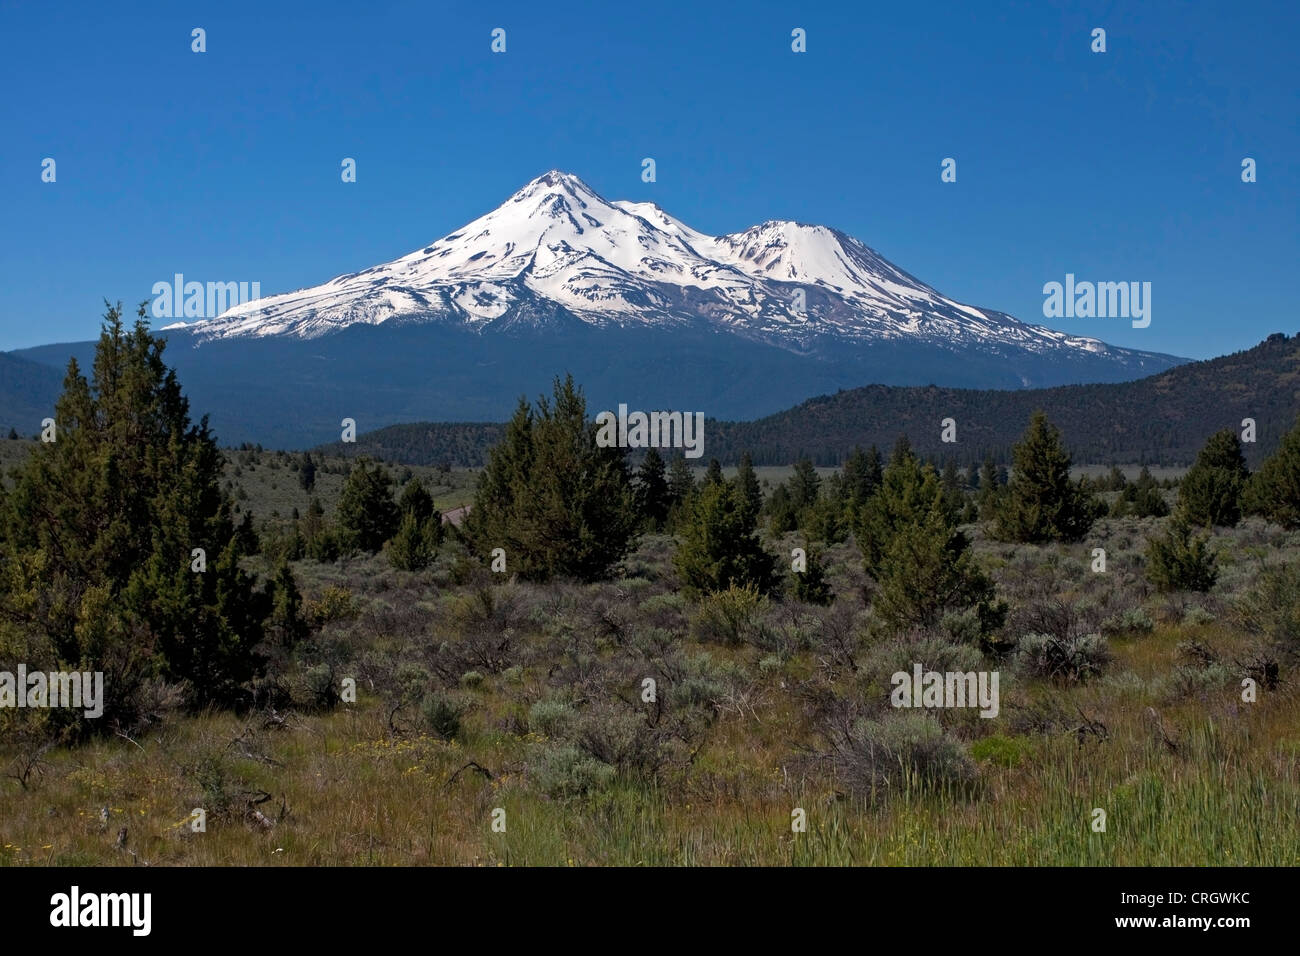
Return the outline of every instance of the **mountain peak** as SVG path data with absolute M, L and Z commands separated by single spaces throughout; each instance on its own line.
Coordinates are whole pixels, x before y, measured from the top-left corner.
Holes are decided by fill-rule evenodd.
M 552 168 L 527 183 L 498 207 L 416 252 L 312 288 L 247 302 L 186 329 L 197 340 L 276 336 L 319 338 L 357 324 L 420 323 L 478 332 L 516 328 L 547 330 L 576 322 L 592 328 L 709 329 L 801 354 L 906 343 L 945 351 L 1046 356 L 1113 355 L 1116 364 L 1141 366 L 1146 360 L 1091 339 L 1020 322 L 1010 316 L 958 303 L 893 265 L 860 241 L 830 227 L 776 218 L 730 235 L 715 236 L 696 231 L 649 201 L 607 201 L 574 173 Z
M 587 188 L 585 183 L 577 175 L 558 169 L 551 169 L 530 181 L 527 185 L 544 185 L 553 186 L 560 185 L 579 186 Z

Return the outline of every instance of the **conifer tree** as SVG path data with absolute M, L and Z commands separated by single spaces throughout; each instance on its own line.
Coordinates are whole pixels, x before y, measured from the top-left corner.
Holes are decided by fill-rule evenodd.
M 692 470 L 680 451 L 670 462 L 668 473 L 669 495 L 669 512 L 666 524 L 667 528 L 675 528 L 686 509 L 689 501 L 695 490 L 695 480 Z
M 789 491 L 795 510 L 801 512 L 814 504 L 817 500 L 821 482 L 812 460 L 805 456 L 800 458 L 794 465 L 794 471 L 789 481 Z
M 1184 476 L 1179 488 L 1178 510 L 1187 521 L 1198 527 L 1233 526 L 1240 520 L 1242 495 L 1250 477 L 1237 435 L 1232 429 L 1223 429 L 1212 435 L 1199 453 L 1196 461 Z
M 585 400 L 570 375 L 563 382 L 555 379 L 552 402 L 540 397 L 535 414 L 522 399 L 502 443 L 495 447 L 483 473 L 464 529 L 476 552 L 485 557 L 496 547 L 506 549 L 507 566 L 529 580 L 545 580 L 558 575 L 588 581 L 604 578 L 633 545 L 639 523 L 624 448 L 600 446 L 596 441 L 597 426 L 587 421 Z
M 317 467 L 311 456 L 310 452 L 305 452 L 299 465 L 298 474 L 300 486 L 309 493 L 314 490 L 317 470 Z
M 38 444 L 15 474 L 13 491 L 0 498 L 0 615 L 16 622 L 44 642 L 64 669 L 105 670 L 108 708 L 128 708 L 131 691 L 150 675 L 187 683 L 194 704 L 231 702 L 242 694 L 242 685 L 262 668 L 257 652 L 270 602 L 240 566 L 246 543 L 233 519 L 233 502 L 222 486 L 222 456 L 204 418 L 195 426 L 175 375 L 163 362 L 164 340 L 150 335 L 142 304 L 133 330 L 124 328 L 120 306 L 108 308 L 89 381 L 72 360 L 55 411 L 56 441 Z
M 931 507 L 930 489 L 926 483 L 927 476 L 933 476 L 933 469 L 922 467 L 905 438 L 899 440 L 882 475 L 881 485 L 857 515 L 853 527 L 858 546 L 862 552 L 867 573 L 875 577 L 881 570 L 885 552 L 902 528 L 919 520 L 919 516 Z
M 880 485 L 882 478 L 883 464 L 879 450 L 873 444 L 868 452 L 864 452 L 860 446 L 856 446 L 847 458 L 843 467 L 843 480 L 847 505 L 854 510 L 861 508 Z
M 762 593 L 771 593 L 777 585 L 775 558 L 764 550 L 757 534 L 756 516 L 752 513 L 743 492 L 735 482 L 725 481 L 705 484 L 691 500 L 680 531 L 680 542 L 673 561 L 687 591 L 691 593 L 712 593 L 730 588 L 753 586 Z
M 976 565 L 967 537 L 957 529 L 958 516 L 946 498 L 938 476 L 930 465 L 922 465 L 906 442 L 899 442 L 882 477 L 881 486 L 860 513 L 854 532 L 869 575 L 877 582 L 875 606 L 882 619 L 896 627 L 934 626 L 948 611 L 976 610 L 983 634 L 999 627 L 1007 609 L 995 600 L 994 585 Z
M 724 481 L 724 478 L 720 463 L 717 458 L 710 458 L 703 481 L 704 485 L 718 484 Z
M 786 484 L 782 482 L 774 488 L 765 505 L 769 517 L 768 530 L 773 535 L 780 535 L 795 530 L 798 526 L 798 516 L 795 510 L 793 501 Z
M 998 471 L 991 453 L 985 457 L 980 473 L 978 491 L 976 497 L 980 518 L 984 520 L 990 520 L 994 518 L 1002 489 L 999 479 Z
M 287 561 L 281 560 L 277 566 L 271 584 L 272 612 L 268 621 L 268 629 L 278 644 L 285 649 L 291 648 L 309 632 L 303 612 L 301 595 Z
M 397 531 L 401 516 L 393 496 L 391 475 L 382 464 L 371 468 L 367 459 L 363 457 L 356 462 L 344 483 L 337 510 L 337 522 L 345 546 L 369 552 L 377 552 Z
M 763 494 L 748 451 L 744 451 L 740 460 L 735 480 L 745 498 L 752 515 L 756 519 L 761 511 L 763 503 Z
M 1150 517 L 1162 517 L 1169 514 L 1169 508 L 1160 489 L 1159 483 L 1154 479 L 1147 467 L 1143 466 L 1136 481 L 1126 484 L 1111 510 L 1112 516 L 1119 517 L 1130 515 L 1141 518 Z
M 666 522 L 672 501 L 664 460 L 656 448 L 651 447 L 647 452 L 637 473 L 635 497 L 638 513 L 652 530 L 662 530 Z
M 791 589 L 795 598 L 805 603 L 820 605 L 830 605 L 835 598 L 827 578 L 826 570 L 821 553 L 806 540 L 802 543 L 805 550 L 806 568 L 802 571 L 791 571 Z
M 1036 543 L 1051 541 L 1077 541 L 1085 535 L 1098 515 L 1098 504 L 1070 476 L 1071 459 L 1063 446 L 1060 433 L 1047 419 L 1045 413 L 1035 412 L 1022 440 L 1014 446 L 1012 476 L 1005 494 L 997 509 L 994 533 L 1000 540 Z
M 1148 563 L 1147 576 L 1161 592 L 1182 591 L 1208 591 L 1217 579 L 1217 558 L 1210 548 L 1208 534 L 1193 536 L 1190 522 L 1180 512 L 1172 518 L 1165 535 L 1149 538 L 1147 556 Z
M 1250 481 L 1246 497 L 1250 512 L 1258 514 L 1291 530 L 1300 528 L 1300 421 L 1284 436 L 1276 452 L 1266 460 Z
M 431 563 L 443 538 L 442 514 L 434 507 L 433 497 L 426 491 L 419 477 L 412 477 L 404 486 L 399 502 L 400 521 L 396 532 L 388 544 L 388 555 L 390 563 L 399 570 L 420 571 Z
M 950 511 L 955 514 L 962 514 L 966 503 L 966 497 L 962 487 L 962 482 L 955 459 L 949 457 L 945 462 L 941 478 L 941 484 L 947 505 Z

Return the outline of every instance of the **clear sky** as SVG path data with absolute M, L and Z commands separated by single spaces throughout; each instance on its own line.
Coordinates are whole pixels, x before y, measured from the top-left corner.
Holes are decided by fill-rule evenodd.
M 553 167 L 576 173 L 608 199 L 652 200 L 696 229 L 723 234 L 776 218 L 832 225 L 859 238 L 901 267 L 956 299 L 1117 344 L 1201 358 L 1249 347 L 1272 331 L 1300 332 L 1296 295 L 1300 182 L 1300 4 L 1289 2 L 994 3 L 620 2 L 567 3 L 169 2 L 0 4 L 0 349 L 95 337 L 104 297 L 135 305 L 161 280 L 260 281 L 263 295 L 313 285 L 411 252 L 496 206 L 526 181 Z M 1152 282 L 1152 325 L 1134 330 L 1126 319 L 1043 319 L 1043 285 L 1070 272 L 1080 280 Z M 356 158 L 357 183 L 340 182 L 342 158 Z M 957 159 L 957 183 L 939 181 L 944 157 Z M 1242 158 L 1258 161 L 1257 183 L 1241 182 Z M 206 29 L 207 53 L 191 53 L 192 28 Z M 641 182 L 642 158 L 657 160 L 657 183 Z M 791 52 L 791 29 L 806 29 L 807 53 Z M 492 28 L 506 29 L 506 53 L 490 52 Z M 1106 29 L 1106 53 L 1090 52 L 1092 28 Z M 41 182 L 43 158 L 56 160 L 56 183 Z

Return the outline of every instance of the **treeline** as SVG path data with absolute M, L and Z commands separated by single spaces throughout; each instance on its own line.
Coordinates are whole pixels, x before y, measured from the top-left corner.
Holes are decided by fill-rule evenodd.
M 1224 426 L 1239 428 L 1243 418 L 1256 421 L 1256 441 L 1247 446 L 1247 459 L 1257 464 L 1275 448 L 1300 411 L 1300 395 L 1291 384 L 1300 361 L 1300 339 L 1278 333 L 1252 349 L 1207 361 L 1186 364 L 1135 382 L 1010 391 L 870 386 L 815 398 L 786 411 L 752 422 L 716 422 L 706 430 L 708 451 L 726 463 L 748 450 L 756 464 L 785 464 L 807 454 L 817 465 L 839 465 L 855 445 L 887 447 L 901 434 L 907 434 L 919 453 L 946 454 L 955 447 L 941 441 L 941 421 L 951 417 L 957 426 L 957 448 L 966 463 L 980 462 L 990 454 L 997 462 L 1008 463 L 1017 435 L 1034 410 L 1041 410 L 1066 433 L 1075 462 L 1183 466 L 1190 464 L 1211 434 Z
M 334 442 L 315 449 L 319 454 L 348 458 L 367 457 L 373 460 L 415 465 L 444 466 L 462 468 L 480 467 L 486 462 L 491 448 L 501 440 L 505 426 L 498 423 L 416 423 L 390 426 L 358 436 L 356 442 Z
M 1273 450 L 1300 411 L 1300 395 L 1291 384 L 1300 361 L 1300 339 L 1278 333 L 1252 349 L 1207 361 L 1186 364 L 1137 382 L 1020 390 L 979 390 L 926 387 L 869 386 L 811 399 L 786 411 L 751 422 L 707 421 L 705 449 L 725 465 L 736 464 L 747 451 L 753 465 L 785 465 L 806 456 L 819 466 L 841 466 L 856 446 L 888 448 L 905 433 L 919 454 L 941 456 L 957 451 L 963 466 L 978 465 L 988 456 L 1005 465 L 1024 424 L 1035 410 L 1042 410 L 1067 434 L 1072 458 L 1079 463 L 1166 466 L 1188 466 L 1213 431 L 1252 418 L 1257 424 L 1257 440 L 1246 447 L 1247 460 L 1256 465 Z M 394 462 L 478 466 L 486 462 L 488 449 L 499 439 L 502 426 L 481 424 L 431 424 L 396 425 L 359 436 L 355 444 L 326 446 L 331 454 L 363 455 Z M 957 445 L 941 442 L 941 421 L 949 417 L 956 423 Z

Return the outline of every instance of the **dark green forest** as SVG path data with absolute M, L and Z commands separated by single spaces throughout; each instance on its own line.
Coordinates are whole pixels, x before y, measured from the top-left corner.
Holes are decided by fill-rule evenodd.
M 1225 427 L 1241 430 L 1243 418 L 1256 421 L 1256 441 L 1244 443 L 1245 460 L 1254 468 L 1272 451 L 1300 412 L 1300 337 L 1277 334 L 1251 349 L 1207 361 L 1190 363 L 1135 382 L 1021 390 L 980 390 L 925 387 L 868 386 L 814 398 L 783 412 L 751 422 L 707 421 L 704 462 L 711 458 L 733 465 L 748 450 L 755 465 L 787 465 L 805 456 L 822 466 L 841 465 L 855 446 L 890 448 L 900 434 L 907 434 L 918 454 L 977 465 L 990 455 L 998 464 L 1010 463 L 1012 446 L 1035 411 L 1042 410 L 1065 433 L 1073 460 L 1080 464 L 1190 465 L 1210 435 Z M 356 443 L 324 445 L 320 451 L 335 455 L 361 456 L 414 465 L 480 466 L 486 462 L 488 449 L 502 437 L 503 425 L 488 423 L 444 424 L 418 423 L 393 426 L 359 436 Z M 957 443 L 941 442 L 941 421 L 947 417 L 955 420 Z

